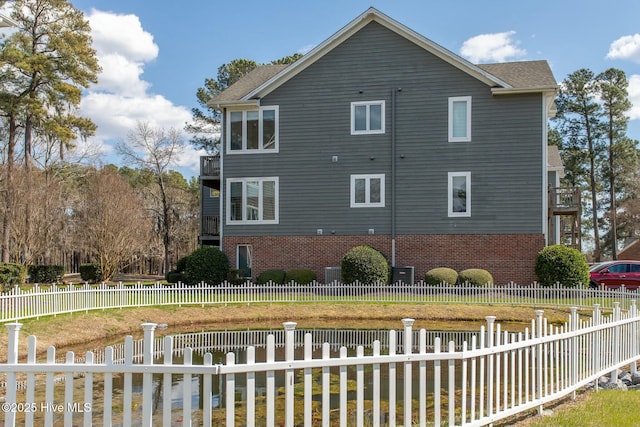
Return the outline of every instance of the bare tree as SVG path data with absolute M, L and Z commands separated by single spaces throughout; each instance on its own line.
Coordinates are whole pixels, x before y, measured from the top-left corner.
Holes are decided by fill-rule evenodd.
M 39 169 L 33 169 L 30 181 L 24 178 L 27 171 L 18 168 L 14 172 L 14 192 L 17 201 L 14 212 L 17 217 L 24 217 L 29 210 L 32 219 L 28 222 L 16 221 L 12 223 L 12 236 L 15 243 L 12 247 L 15 252 L 10 253 L 12 259 L 19 259 L 25 264 L 29 265 L 39 262 L 36 258 L 48 253 L 58 242 L 65 229 L 66 216 L 66 191 L 61 180 L 48 178 L 45 172 Z
M 138 122 L 135 130 L 130 132 L 126 140 L 119 143 L 116 148 L 126 162 L 143 170 L 148 170 L 153 175 L 157 191 L 150 194 L 151 202 L 148 207 L 151 211 L 156 222 L 157 232 L 161 235 L 163 244 L 164 274 L 171 269 L 171 263 L 174 247 L 173 240 L 174 232 L 179 223 L 174 207 L 174 199 L 171 195 L 171 186 L 168 177 L 171 169 L 184 147 L 183 135 L 176 129 L 167 130 L 154 128 L 146 122 Z
M 74 216 L 77 222 L 77 237 L 85 244 L 87 249 L 93 252 L 101 269 L 104 280 L 109 280 L 133 259 L 144 253 L 151 234 L 152 226 L 144 210 L 143 203 L 126 181 L 120 177 L 116 171 L 104 169 L 89 172 L 84 178 L 81 188 L 82 197 L 74 210 Z

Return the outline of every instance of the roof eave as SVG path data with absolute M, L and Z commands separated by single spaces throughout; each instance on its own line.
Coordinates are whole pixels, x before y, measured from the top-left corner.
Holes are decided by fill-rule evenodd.
M 260 98 L 265 96 L 285 82 L 305 69 L 345 40 L 369 23 L 374 21 L 414 43 L 459 69 L 469 74 L 490 86 L 499 86 L 505 89 L 512 89 L 511 85 L 451 52 L 384 14 L 372 7 L 356 18 L 326 40 L 306 54 L 300 59 L 246 95 L 243 99 Z
M 5 15 L 1 14 L 0 15 L 0 28 L 13 27 L 17 27 L 18 23 L 12 19 Z
M 260 105 L 259 99 L 250 99 L 246 100 L 242 99 L 243 100 L 223 101 L 218 101 L 208 105 L 210 105 L 213 108 L 220 110 L 223 108 L 238 108 L 255 107 Z
M 524 94 L 529 93 L 542 93 L 552 95 L 556 94 L 558 90 L 557 84 L 552 86 L 548 86 L 525 88 L 509 88 L 495 87 L 491 89 L 492 93 L 495 95 Z

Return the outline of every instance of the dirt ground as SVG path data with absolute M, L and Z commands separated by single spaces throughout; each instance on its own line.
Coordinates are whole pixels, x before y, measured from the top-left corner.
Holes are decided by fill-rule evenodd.
M 164 276 L 152 275 L 129 274 L 117 273 L 112 280 L 106 283 L 115 284 L 119 282 L 128 282 L 126 283 L 135 282 L 152 282 L 163 281 L 165 280 Z M 65 283 L 72 284 L 81 284 L 85 282 L 80 278 L 80 273 L 73 273 L 71 274 L 66 274 L 63 279 Z

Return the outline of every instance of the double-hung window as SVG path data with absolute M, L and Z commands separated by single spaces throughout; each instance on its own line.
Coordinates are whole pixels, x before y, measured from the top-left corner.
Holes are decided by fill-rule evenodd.
M 385 132 L 385 101 L 370 101 L 366 102 L 351 102 L 351 135 L 362 134 L 377 134 Z
M 229 111 L 227 114 L 227 151 L 231 153 L 244 153 L 260 151 L 269 152 L 278 152 L 278 106 L 269 106 L 267 107 L 261 107 L 257 110 L 239 111 Z
M 449 142 L 467 142 L 471 141 L 471 110 L 472 98 L 469 96 L 465 96 L 461 97 L 449 97 L 448 114 L 448 138 Z
M 448 172 L 448 217 L 471 217 L 471 172 Z
M 359 207 L 385 207 L 385 174 L 377 174 L 375 175 L 351 175 L 351 201 L 350 205 L 352 208 Z
M 228 224 L 277 224 L 279 212 L 279 182 L 278 177 L 271 177 L 267 178 L 232 178 L 227 180 L 227 189 L 226 198 L 227 208 L 226 215 Z

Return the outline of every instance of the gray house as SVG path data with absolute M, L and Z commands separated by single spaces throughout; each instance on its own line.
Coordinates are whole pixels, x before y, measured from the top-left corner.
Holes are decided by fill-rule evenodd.
M 367 243 L 383 252 L 395 267 L 412 266 L 417 281 L 431 268 L 446 266 L 456 269 L 483 268 L 491 272 L 498 283 L 513 281 L 524 285 L 533 282 L 536 252 L 559 237 L 558 225 L 549 218 L 557 213 L 549 206 L 549 181 L 558 171 L 548 169 L 547 122 L 552 113 L 557 84 L 546 61 L 535 61 L 474 65 L 376 10 L 370 8 L 291 66 L 269 65 L 257 68 L 211 101 L 223 114 L 221 155 L 201 158 L 203 194 L 201 244 L 220 245 L 232 264 L 254 278 L 265 269 L 311 268 L 323 279 L 326 267 L 337 266 L 351 247 Z

